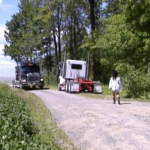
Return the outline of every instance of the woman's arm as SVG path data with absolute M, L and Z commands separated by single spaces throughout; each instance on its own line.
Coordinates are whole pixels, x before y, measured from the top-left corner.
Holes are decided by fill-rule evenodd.
M 111 76 L 109 83 L 109 89 L 113 88 L 112 87 L 112 78 Z

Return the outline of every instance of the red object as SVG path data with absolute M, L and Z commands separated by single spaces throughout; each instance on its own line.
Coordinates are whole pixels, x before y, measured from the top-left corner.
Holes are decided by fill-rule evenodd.
M 91 80 L 81 79 L 77 79 L 80 84 L 79 90 L 81 91 L 85 91 L 86 90 L 90 92 L 93 92 L 93 81 Z

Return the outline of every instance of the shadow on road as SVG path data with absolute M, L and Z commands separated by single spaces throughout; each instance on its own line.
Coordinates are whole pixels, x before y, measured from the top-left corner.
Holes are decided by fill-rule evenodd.
M 123 105 L 130 104 L 132 103 L 120 103 L 120 105 Z
M 44 89 L 36 88 L 24 88 L 22 89 L 27 91 L 38 90 L 48 90 L 50 88 L 42 88 Z M 12 88 L 16 88 L 21 89 L 19 87 L 14 87 Z
M 27 88 L 24 90 L 30 90 L 28 91 L 33 90 L 48 90 L 50 88 L 42 88 L 44 89 L 36 88 Z

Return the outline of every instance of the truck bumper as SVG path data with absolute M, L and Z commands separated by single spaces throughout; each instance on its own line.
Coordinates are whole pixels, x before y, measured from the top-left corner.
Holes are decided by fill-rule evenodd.
M 36 83 L 32 82 L 34 83 L 22 83 L 22 87 L 25 88 L 34 88 L 43 87 L 44 85 L 45 84 L 40 82 Z

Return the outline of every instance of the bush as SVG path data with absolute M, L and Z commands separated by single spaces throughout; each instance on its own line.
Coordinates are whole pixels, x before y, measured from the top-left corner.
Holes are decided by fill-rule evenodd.
M 121 64 L 117 67 L 117 71 L 118 70 L 122 80 L 123 86 L 123 91 L 125 91 L 126 95 L 126 97 L 132 98 L 131 97 L 135 98 L 139 98 L 144 96 L 144 97 L 148 99 L 148 95 L 150 90 L 150 81 L 148 77 L 147 72 L 146 74 L 144 68 L 139 69 L 135 69 L 135 67 L 128 64 Z

